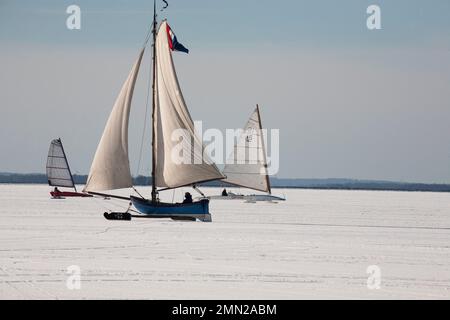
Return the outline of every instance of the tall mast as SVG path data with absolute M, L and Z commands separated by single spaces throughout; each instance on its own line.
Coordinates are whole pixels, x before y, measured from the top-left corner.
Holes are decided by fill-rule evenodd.
M 258 118 L 260 133 L 261 131 L 261 138 L 263 155 L 265 172 L 266 174 L 266 180 L 269 194 L 271 194 L 271 190 L 270 181 L 268 173 L 268 167 L 267 163 L 265 146 L 264 139 L 263 131 L 260 113 L 259 106 L 258 104 L 256 105 Z
M 156 155 L 155 151 L 156 147 L 156 141 L 155 137 L 156 133 L 155 119 L 156 99 L 156 86 L 155 82 L 156 78 L 156 34 L 157 22 L 156 17 L 157 19 L 156 12 L 156 0 L 154 0 L 154 6 L 153 29 L 153 66 L 152 95 L 152 154 L 152 191 L 151 195 L 153 204 L 157 201 L 157 190 L 155 177 L 156 175 Z

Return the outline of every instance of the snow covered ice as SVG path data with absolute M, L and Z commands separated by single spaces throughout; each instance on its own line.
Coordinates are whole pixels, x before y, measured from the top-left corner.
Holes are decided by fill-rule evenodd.
M 450 195 L 445 193 L 297 190 L 275 190 L 275 194 L 286 194 L 287 202 L 250 204 L 240 201 L 211 201 L 212 223 L 146 219 L 134 219 L 130 222 L 105 220 L 102 213 L 108 209 L 123 210 L 127 205 L 126 201 L 91 199 L 50 200 L 48 185 L 0 185 L 0 299 L 122 299 L 389 299 L 450 298 Z M 74 265 L 80 268 L 81 286 L 79 290 L 70 290 L 67 285 L 68 277 L 67 268 Z M 380 267 L 380 289 L 369 289 L 367 268 L 372 265 Z M 165 199 L 180 201 L 184 192 L 190 190 L 186 188 L 164 194 Z M 220 189 L 202 188 L 207 195 L 220 194 Z M 142 194 L 150 195 L 150 188 L 138 188 Z

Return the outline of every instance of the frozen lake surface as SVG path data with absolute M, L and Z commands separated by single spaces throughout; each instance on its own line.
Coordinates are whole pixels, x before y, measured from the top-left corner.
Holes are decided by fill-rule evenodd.
M 108 299 L 112 298 L 167 299 L 385 299 L 450 298 L 450 194 L 359 191 L 275 190 L 276 194 L 286 194 L 288 201 L 278 204 L 264 203 L 250 204 L 239 201 L 212 201 L 210 205 L 213 223 L 144 219 L 134 219 L 130 222 L 105 220 L 102 215 L 106 209 L 118 209 L 126 207 L 128 203 L 115 200 L 91 199 L 51 200 L 48 193 L 50 187 L 41 185 L 0 185 L 0 299 Z M 81 289 L 69 290 L 66 283 L 68 278 L 67 268 L 73 265 L 80 266 Z M 379 278 L 380 289 L 369 289 L 367 268 L 372 265 L 379 267 L 381 277 L 369 282 L 375 286 Z M 175 200 L 180 201 L 185 189 L 176 191 Z M 207 194 L 218 194 L 221 190 L 204 188 Z M 168 191 L 165 195 L 170 201 L 174 193 Z M 149 188 L 139 188 L 145 194 L 149 195 Z

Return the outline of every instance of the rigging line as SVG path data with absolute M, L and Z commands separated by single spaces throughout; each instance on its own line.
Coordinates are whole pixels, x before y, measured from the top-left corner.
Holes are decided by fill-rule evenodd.
M 116 209 L 113 208 L 112 210 L 111 207 L 113 207 L 123 209 L 124 207 L 115 202 L 114 201 L 113 199 L 105 200 L 105 198 L 103 197 L 93 196 L 94 202 L 96 202 L 98 206 L 102 207 L 103 210 L 110 211 L 110 212 Z M 104 201 L 108 201 L 109 206 L 104 205 Z
M 166 0 L 162 0 L 163 3 L 164 1 L 164 5 L 161 10 L 162 11 L 166 9 L 167 9 L 167 8 L 169 5 L 167 1 Z
M 152 24 L 149 28 L 146 35 L 144 43 L 143 42 L 143 47 L 147 47 L 146 46 L 149 40 L 153 30 L 153 22 Z
M 144 125 L 141 139 L 139 155 L 138 164 L 136 172 L 136 177 L 139 174 L 141 165 L 143 149 L 143 145 L 146 131 L 147 127 L 147 120 L 149 103 L 150 89 L 151 84 L 150 81 L 150 77 L 149 75 L 148 82 L 148 86 L 147 84 L 148 89 L 147 91 L 146 106 L 144 120 Z M 153 32 L 154 27 L 154 23 L 152 23 L 149 28 L 144 42 L 143 47 L 147 47 L 146 46 Z M 137 193 L 140 195 L 138 192 Z
M 206 197 L 204 193 L 195 185 L 192 186 L 195 191 L 196 191 L 204 198 Z
M 130 208 L 128 211 L 129 212 L 137 213 L 138 214 L 142 215 L 140 212 Z
M 137 194 L 143 199 L 145 199 L 134 186 L 132 188 L 135 192 Z
M 138 164 L 136 172 L 136 176 L 138 176 L 141 168 L 141 164 L 143 153 L 143 148 L 145 136 L 147 129 L 147 121 L 149 105 L 151 84 L 151 78 L 149 75 L 148 79 L 148 83 L 147 86 L 148 90 L 147 91 L 146 104 L 144 120 L 144 124 L 142 134 L 140 145 L 140 149 L 139 153 Z

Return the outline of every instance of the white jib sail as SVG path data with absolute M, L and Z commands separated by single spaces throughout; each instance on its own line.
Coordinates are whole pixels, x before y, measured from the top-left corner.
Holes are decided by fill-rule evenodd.
M 174 188 L 194 184 L 198 182 L 220 179 L 225 178 L 210 158 L 202 154 L 204 149 L 202 141 L 195 131 L 193 122 L 188 110 L 182 94 L 174 67 L 168 36 L 167 22 L 163 21 L 159 28 L 156 43 L 157 58 L 156 77 L 157 98 L 155 114 L 156 133 L 155 137 L 156 145 L 156 170 L 155 174 L 156 184 L 159 187 Z M 184 160 L 179 162 L 180 155 Z
M 94 157 L 86 185 L 84 191 L 104 191 L 132 187 L 132 179 L 130 170 L 128 150 L 128 127 L 131 104 L 134 88 L 144 51 L 144 47 L 141 52 L 121 90 L 110 115 Z
M 46 170 L 49 186 L 64 187 L 74 188 L 74 185 L 68 162 L 63 149 L 62 143 L 60 139 L 54 139 L 50 144 L 47 161 Z
M 264 138 L 260 122 L 258 107 L 251 116 L 238 139 L 231 154 L 227 161 L 222 173 L 227 177 L 224 181 L 236 185 L 252 189 L 266 192 L 270 192 L 270 185 L 268 177 L 265 151 L 264 146 Z

